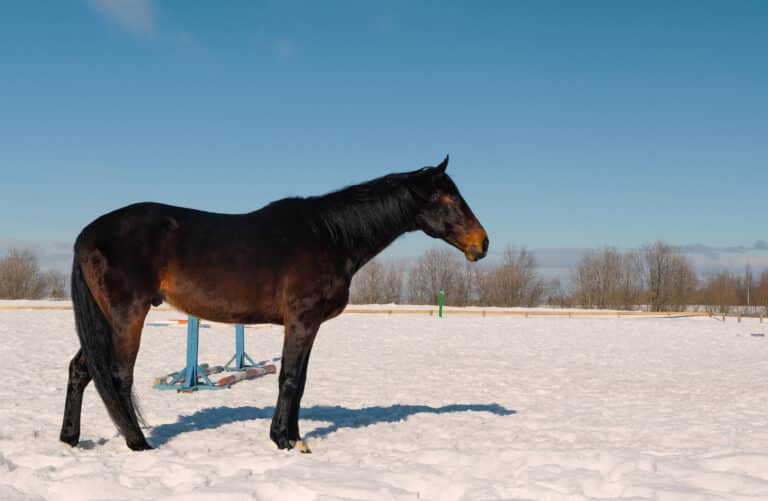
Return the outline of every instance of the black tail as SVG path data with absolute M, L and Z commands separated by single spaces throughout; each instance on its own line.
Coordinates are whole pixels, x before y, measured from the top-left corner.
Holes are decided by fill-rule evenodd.
M 78 335 L 89 372 L 100 396 L 105 404 L 111 419 L 129 443 L 136 438 L 137 430 L 143 440 L 131 399 L 120 394 L 119 381 L 114 373 L 113 346 L 113 334 L 110 325 L 95 300 L 83 276 L 77 255 L 74 260 L 71 278 L 71 292 Z

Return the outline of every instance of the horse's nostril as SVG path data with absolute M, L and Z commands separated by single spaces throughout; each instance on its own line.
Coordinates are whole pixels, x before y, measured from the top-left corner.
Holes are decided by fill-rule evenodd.
M 489 242 L 488 238 L 485 238 L 483 241 L 482 245 L 483 253 L 487 253 L 489 246 Z

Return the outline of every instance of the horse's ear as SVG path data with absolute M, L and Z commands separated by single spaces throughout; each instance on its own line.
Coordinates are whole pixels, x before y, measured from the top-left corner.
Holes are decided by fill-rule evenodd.
M 449 155 L 446 155 L 445 159 L 437 166 L 435 167 L 435 171 L 438 173 L 444 173 L 446 170 L 448 163 L 449 159 Z

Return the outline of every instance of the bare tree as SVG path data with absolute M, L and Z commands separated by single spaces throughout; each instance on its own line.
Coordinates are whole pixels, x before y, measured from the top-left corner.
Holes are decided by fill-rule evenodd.
M 643 268 L 642 259 L 639 253 L 634 251 L 630 251 L 623 254 L 621 260 L 621 273 L 618 285 L 617 294 L 613 302 L 613 307 L 625 309 L 633 309 L 642 302 L 644 289 Z
M 648 302 L 652 311 L 666 311 L 683 309 L 688 305 L 697 285 L 697 277 L 690 262 L 684 255 L 676 253 L 669 245 L 663 242 L 657 242 L 643 247 L 643 254 L 647 284 Z
M 745 267 L 745 271 L 744 284 L 746 305 L 748 308 L 752 308 L 752 300 L 753 276 L 752 268 L 750 263 L 748 262 Z
M 669 303 L 670 273 L 672 250 L 670 246 L 661 242 L 657 242 L 643 248 L 647 277 L 648 293 L 648 298 L 650 305 L 651 311 L 664 311 Z
M 372 260 L 356 273 L 351 283 L 351 302 L 357 304 L 371 304 L 396 303 L 401 302 L 405 275 L 405 269 L 401 262 L 392 261 L 385 264 L 378 260 Z
M 534 256 L 524 248 L 517 251 L 507 246 L 502 256 L 502 261 L 500 265 L 484 273 L 480 281 L 479 302 L 484 305 L 505 306 L 531 306 L 543 303 L 545 289 L 544 283 L 536 274 L 537 263 Z
M 67 284 L 67 280 L 65 275 L 58 271 L 49 271 L 40 276 L 45 290 L 43 297 L 58 299 L 62 299 L 68 297 Z
M 737 277 L 730 273 L 722 270 L 721 272 L 707 276 L 703 287 L 700 292 L 699 302 L 705 305 L 708 311 L 724 314 L 729 313 L 731 309 L 739 303 L 739 287 Z
M 754 291 L 754 304 L 761 306 L 764 310 L 763 313 L 768 314 L 768 270 L 761 273 L 758 281 Z
M 601 285 L 599 263 L 596 253 L 592 251 L 583 256 L 572 276 L 571 281 L 573 290 L 573 294 L 576 304 L 589 308 L 599 308 L 605 306 L 601 306 Z
M 400 303 L 402 300 L 405 281 L 406 271 L 404 263 L 400 261 L 390 261 L 386 264 L 382 287 L 382 298 L 385 303 Z
M 41 276 L 36 256 L 29 250 L 10 249 L 7 254 L 0 262 L 0 299 L 39 299 L 45 295 L 45 284 Z
M 671 279 L 669 285 L 670 293 L 667 311 L 685 311 L 692 302 L 698 286 L 698 277 L 689 259 L 685 256 L 681 254 L 675 254 L 671 261 L 670 275 Z
M 381 294 L 379 288 L 383 280 L 384 273 L 382 264 L 376 259 L 374 259 L 365 264 L 353 277 L 350 289 L 350 302 L 357 304 L 373 304 L 379 301 Z
M 580 262 L 572 277 L 572 286 L 576 303 L 582 306 L 592 308 L 614 308 L 631 309 L 641 302 L 643 288 L 642 265 L 640 257 L 636 252 L 621 253 L 612 248 L 605 248 L 600 252 L 591 252 L 585 255 Z
M 573 296 L 576 303 L 584 307 L 603 308 L 632 309 L 647 300 L 652 311 L 667 311 L 686 308 L 690 303 L 696 290 L 698 279 L 687 257 L 677 253 L 665 243 L 657 242 L 642 249 L 641 253 L 630 251 L 622 253 L 612 248 L 606 248 L 599 252 L 590 252 L 582 258 L 572 277 Z
M 460 306 L 469 304 L 472 294 L 471 288 L 473 272 L 472 268 L 450 249 L 442 248 L 438 249 L 430 249 L 420 256 L 408 275 L 408 294 L 409 302 L 413 304 L 437 304 L 440 289 L 445 291 L 445 303 Z

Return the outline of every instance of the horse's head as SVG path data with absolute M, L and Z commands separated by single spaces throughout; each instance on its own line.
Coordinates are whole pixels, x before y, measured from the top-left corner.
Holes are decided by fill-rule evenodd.
M 423 203 L 416 217 L 416 227 L 434 238 L 440 238 L 463 252 L 468 260 L 476 261 L 486 256 L 489 244 L 487 233 L 477 219 L 452 180 L 445 172 L 448 162 L 448 156 L 438 166 L 425 168 L 415 172 L 413 176 L 413 191 Z

